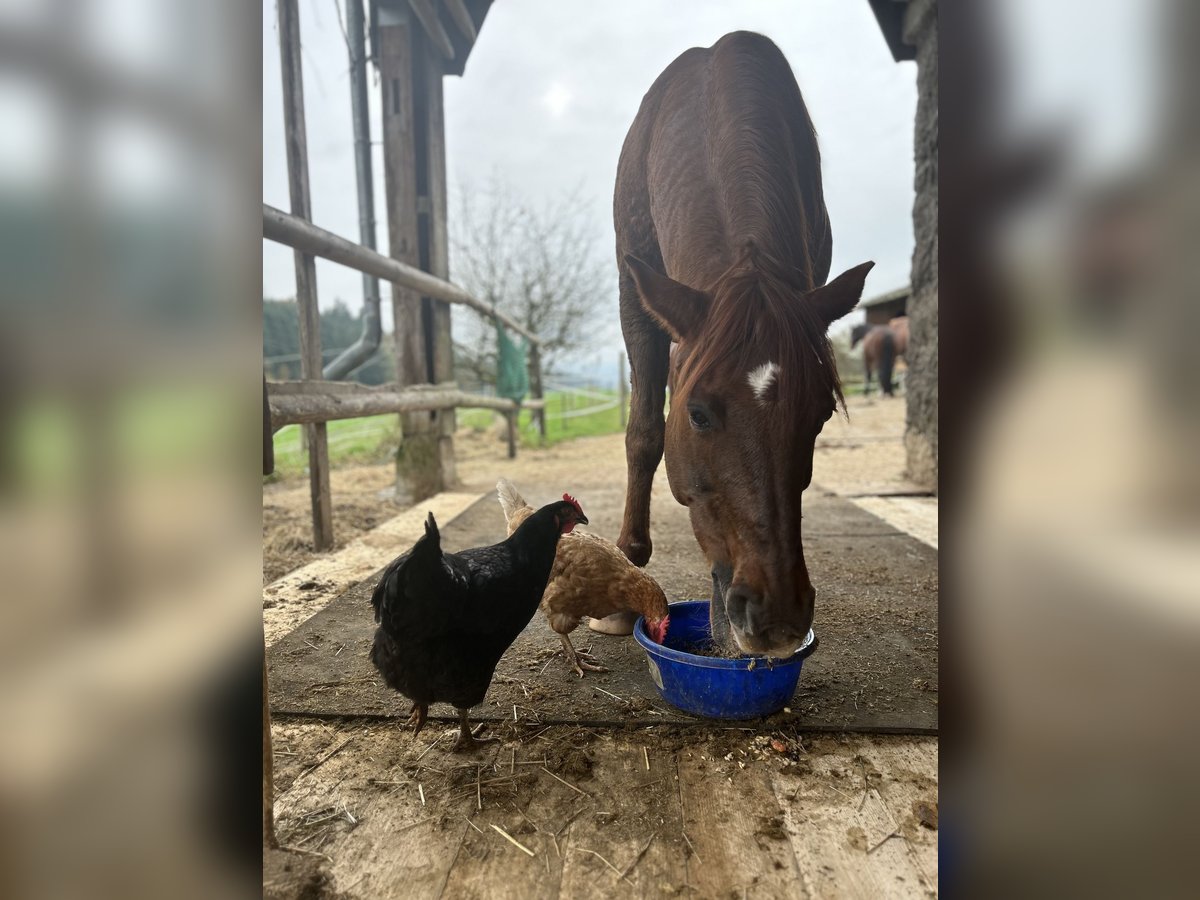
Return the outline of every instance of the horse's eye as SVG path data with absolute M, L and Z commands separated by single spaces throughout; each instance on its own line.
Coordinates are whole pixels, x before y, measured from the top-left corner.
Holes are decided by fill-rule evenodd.
M 689 410 L 689 419 L 692 427 L 698 430 L 708 430 L 711 426 L 711 422 L 707 414 L 699 408 L 691 407 Z

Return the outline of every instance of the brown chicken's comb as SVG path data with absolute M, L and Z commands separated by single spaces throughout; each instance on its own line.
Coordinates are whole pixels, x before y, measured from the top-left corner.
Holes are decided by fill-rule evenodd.
M 564 493 L 562 499 L 566 502 L 570 503 L 579 513 L 581 516 L 584 515 L 580 505 L 577 500 L 568 493 Z

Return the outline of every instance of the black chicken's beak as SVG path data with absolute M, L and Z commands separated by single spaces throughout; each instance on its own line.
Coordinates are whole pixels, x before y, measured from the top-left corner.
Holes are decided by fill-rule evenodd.
M 578 516 L 577 524 L 585 525 L 589 524 L 587 517 L 581 513 Z

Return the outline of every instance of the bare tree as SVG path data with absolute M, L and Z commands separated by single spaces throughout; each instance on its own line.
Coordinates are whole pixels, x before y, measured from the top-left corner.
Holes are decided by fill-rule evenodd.
M 595 325 L 611 313 L 606 300 L 614 281 L 607 269 L 606 247 L 595 235 L 578 189 L 536 206 L 518 200 L 505 180 L 494 174 L 483 190 L 460 184 L 456 215 L 451 218 L 452 279 L 471 292 L 508 313 L 543 339 L 541 350 L 543 367 L 550 373 L 568 352 L 585 345 Z M 496 340 L 494 324 L 468 308 L 455 308 L 456 358 L 459 371 L 484 384 L 496 382 Z

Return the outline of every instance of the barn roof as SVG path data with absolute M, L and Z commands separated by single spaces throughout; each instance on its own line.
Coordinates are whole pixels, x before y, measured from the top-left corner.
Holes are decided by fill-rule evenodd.
M 904 22 L 910 0 L 868 0 L 871 6 L 884 37 L 895 61 L 914 60 L 916 55 L 916 48 L 903 40 Z
M 860 308 L 869 308 L 895 302 L 906 298 L 911 294 L 911 290 L 910 286 L 906 285 L 905 286 L 860 302 Z
M 375 32 L 378 25 L 411 17 L 417 19 L 428 42 L 442 58 L 444 73 L 448 75 L 462 75 L 468 57 L 493 0 L 371 0 L 370 13 L 372 47 L 375 43 Z

